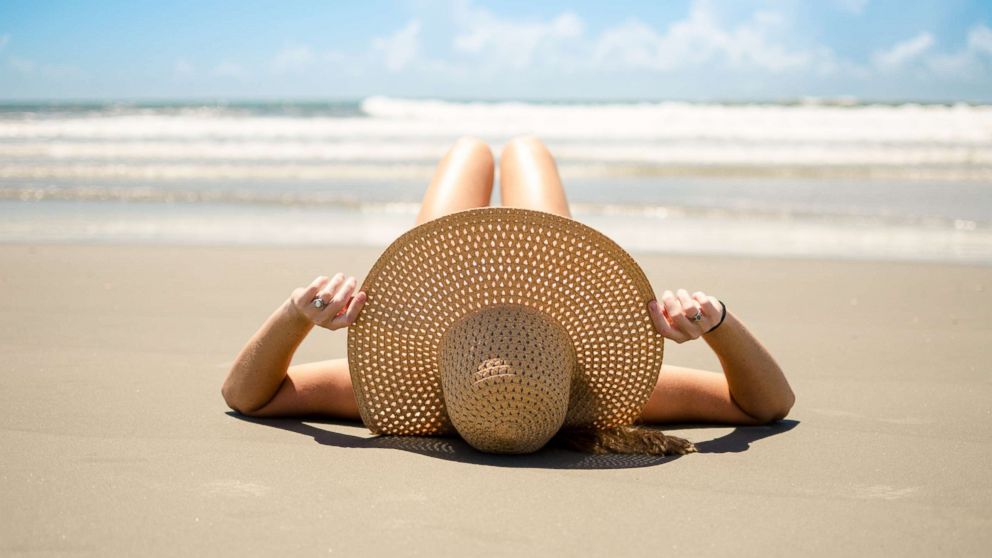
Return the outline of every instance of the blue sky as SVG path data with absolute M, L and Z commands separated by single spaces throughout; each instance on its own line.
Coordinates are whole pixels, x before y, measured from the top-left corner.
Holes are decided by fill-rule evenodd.
M 561 2 L 450 0 L 337 2 L 297 1 L 68 1 L 4 0 L 0 5 L 0 99 L 334 99 L 379 95 L 458 98 L 773 100 L 806 96 L 833 97 L 849 95 L 872 100 L 957 100 L 992 101 L 992 1 L 956 0 L 923 1 L 835 0 Z

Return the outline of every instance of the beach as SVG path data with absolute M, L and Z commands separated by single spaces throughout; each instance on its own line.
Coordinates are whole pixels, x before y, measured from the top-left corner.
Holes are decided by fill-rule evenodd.
M 759 336 L 781 363 L 798 397 L 789 418 L 772 426 L 740 428 L 679 425 L 664 429 L 694 441 L 701 452 L 683 457 L 589 456 L 552 448 L 524 457 L 487 456 L 453 439 L 376 439 L 359 423 L 289 420 L 247 420 L 230 413 L 220 396 L 220 384 L 241 345 L 295 287 L 339 270 L 362 278 L 381 250 L 374 247 L 103 242 L 10 242 L 0 246 L 2 369 L 0 376 L 0 489 L 4 502 L 0 550 L 5 555 L 387 555 L 644 555 L 657 553 L 699 555 L 981 555 L 992 543 L 992 486 L 986 466 L 992 461 L 992 391 L 989 360 L 992 267 L 949 262 L 887 261 L 634 253 L 656 290 L 684 287 L 716 294 Z M 319 330 L 312 333 L 296 354 L 296 363 L 345 356 L 346 333 Z M 665 362 L 714 370 L 718 363 L 702 342 L 666 345 Z
M 501 2 L 473 0 L 430 2 L 34 2 L 0 1 L 0 558 L 25 556 L 672 557 L 985 557 L 992 547 L 992 0 L 779 2 Z M 789 390 L 742 377 L 781 367 L 797 400 L 786 417 L 763 425 L 661 424 L 648 426 L 691 441 L 698 452 L 680 456 L 579 453 L 558 436 L 532 455 L 479 453 L 459 437 L 376 436 L 358 420 L 246 417 L 228 407 L 220 388 L 241 409 L 260 409 L 228 374 L 234 364 L 270 362 L 267 343 L 286 332 L 259 328 L 300 288 L 341 272 L 362 283 L 383 253 L 420 258 L 393 243 L 425 217 L 483 205 L 561 212 L 616 244 L 603 251 L 633 257 L 657 295 L 684 288 L 717 297 L 733 316 L 687 315 L 697 326 L 744 323 L 749 332 L 712 337 L 729 369 L 730 398 L 755 416 L 777 416 Z M 563 288 L 576 305 L 606 293 L 631 302 L 610 280 L 589 283 L 576 272 L 613 276 L 631 266 L 596 260 L 594 243 L 497 225 L 479 229 L 517 272 L 527 267 L 520 247 L 498 245 L 517 233 L 564 255 L 562 277 L 548 266 L 519 285 L 496 277 L 503 299 Z M 722 364 L 705 341 L 664 342 L 664 364 L 713 373 L 665 380 L 672 407 L 651 417 L 717 417 Z M 633 351 L 589 352 L 638 320 L 617 315 L 594 327 L 572 320 L 591 339 L 574 352 L 612 369 L 586 383 L 630 387 L 628 364 L 646 361 Z M 516 405 L 523 397 L 549 401 L 561 392 L 524 366 L 516 378 L 490 353 L 473 387 L 512 390 L 475 407 Z M 409 284 L 421 295 L 458 303 L 445 284 L 480 291 L 475 271 L 493 274 L 493 258 L 450 257 L 469 272 L 422 282 L 407 261 L 376 275 Z M 346 358 L 349 331 L 315 327 L 285 365 Z M 405 348 L 364 350 L 367 363 L 396 362 L 362 397 L 385 397 L 383 388 L 418 366 Z M 437 318 L 412 306 L 384 311 L 409 323 L 377 335 L 422 346 L 427 336 L 415 321 Z M 440 227 L 428 248 L 450 256 L 456 246 L 479 253 L 480 242 Z M 549 362 L 528 331 L 513 324 L 496 333 Z M 429 409 L 388 406 L 374 411 L 421 420 Z M 293 384 L 310 398 L 327 394 L 301 379 Z M 573 378 L 571 412 L 586 404 Z M 643 292 L 643 276 L 620 277 Z M 643 330 L 622 343 L 645 344 Z

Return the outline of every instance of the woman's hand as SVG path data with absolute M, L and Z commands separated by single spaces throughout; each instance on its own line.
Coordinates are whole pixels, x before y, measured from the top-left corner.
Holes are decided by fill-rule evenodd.
M 353 295 L 357 283 L 354 277 L 339 273 L 331 278 L 323 276 L 316 278 L 309 286 L 295 289 L 290 299 L 293 307 L 300 316 L 316 325 L 332 330 L 339 329 L 353 324 L 365 303 L 367 296 L 363 291 Z M 322 302 L 321 308 L 317 308 L 313 303 L 319 298 Z
M 720 301 L 701 292 L 691 294 L 684 290 L 664 291 L 659 300 L 653 300 L 648 303 L 649 314 L 658 332 L 670 340 L 681 343 L 702 337 L 717 356 L 722 368 L 726 384 L 718 377 L 688 369 L 672 368 L 677 374 L 667 373 L 670 390 L 662 408 L 674 409 L 665 420 L 681 420 L 728 421 L 742 424 L 749 423 L 748 419 L 741 420 L 741 413 L 755 423 L 763 424 L 786 417 L 795 402 L 795 396 L 780 367 L 768 351 L 734 314 L 727 311 Z
M 278 396 L 283 385 L 291 392 L 302 384 L 286 381 L 290 363 L 297 348 L 315 325 L 334 330 L 353 324 L 366 301 L 366 294 L 361 292 L 354 295 L 356 280 L 339 273 L 332 278 L 318 277 L 308 286 L 295 289 L 290 297 L 276 309 L 249 340 L 237 356 L 222 387 L 223 397 L 229 406 L 240 413 L 255 416 Z M 322 301 L 320 309 L 312 304 L 317 298 Z
M 722 303 L 717 299 L 702 292 L 697 291 L 690 296 L 686 290 L 680 289 L 673 294 L 670 290 L 663 291 L 660 305 L 657 300 L 650 301 L 648 307 L 650 316 L 656 328 L 663 336 L 680 344 L 700 337 L 719 323 L 723 312 Z

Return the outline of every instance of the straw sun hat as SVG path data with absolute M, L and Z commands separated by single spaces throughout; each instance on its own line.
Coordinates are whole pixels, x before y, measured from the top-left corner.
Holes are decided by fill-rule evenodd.
M 356 398 L 363 422 L 374 433 L 390 435 L 459 435 L 478 450 L 499 453 L 526 453 L 538 450 L 561 428 L 609 429 L 633 423 L 655 387 L 663 358 L 663 339 L 652 324 L 646 305 L 655 296 L 642 270 L 622 248 L 595 229 L 570 219 L 544 212 L 516 208 L 490 207 L 461 211 L 419 225 L 398 238 L 378 259 L 361 288 L 368 296 L 366 305 L 348 332 L 348 359 Z

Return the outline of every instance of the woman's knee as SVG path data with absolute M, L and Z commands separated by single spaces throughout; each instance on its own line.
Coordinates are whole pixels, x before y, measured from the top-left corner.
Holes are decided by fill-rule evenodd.
M 542 153 L 551 154 L 545 144 L 537 136 L 531 135 L 524 135 L 515 137 L 509 140 L 505 145 L 502 152 L 502 157 L 511 157 L 521 152 Z
M 457 153 L 462 156 L 474 160 L 491 168 L 494 164 L 494 158 L 491 149 L 487 143 L 476 137 L 464 136 L 456 140 L 451 150 L 453 153 Z

